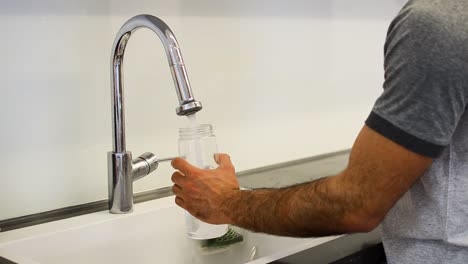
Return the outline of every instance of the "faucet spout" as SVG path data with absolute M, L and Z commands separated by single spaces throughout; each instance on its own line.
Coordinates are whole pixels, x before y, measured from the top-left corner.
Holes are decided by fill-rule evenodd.
M 180 105 L 176 109 L 177 115 L 190 115 L 202 109 L 201 103 L 195 100 L 190 85 L 187 73 L 178 42 L 177 41 L 174 34 L 164 22 L 158 18 L 150 15 L 138 15 L 128 20 L 121 28 L 117 34 L 112 49 L 111 66 L 112 76 L 111 76 L 113 115 L 114 125 L 113 131 L 115 132 L 113 145 L 114 151 L 119 152 L 125 151 L 125 127 L 124 113 L 123 78 L 122 74 L 125 49 L 131 35 L 137 30 L 141 28 L 148 28 L 157 34 L 162 43 L 165 50 L 175 86 L 176 91 Z
M 166 24 L 158 18 L 150 15 L 138 15 L 126 21 L 117 34 L 112 48 L 111 65 L 111 83 L 113 138 L 113 151 L 108 153 L 109 198 L 109 208 L 112 213 L 122 213 L 131 212 L 133 207 L 133 181 L 145 176 L 157 168 L 157 160 L 152 153 L 146 153 L 134 160 L 132 160 L 131 152 L 126 150 L 124 93 L 123 90 L 123 62 L 126 46 L 132 34 L 137 30 L 141 28 L 148 28 L 157 34 L 162 43 L 165 50 L 170 68 L 179 102 L 176 111 L 177 115 L 191 115 L 201 110 L 202 106 L 200 102 L 195 100 L 190 85 L 186 69 L 179 46 L 174 34 Z

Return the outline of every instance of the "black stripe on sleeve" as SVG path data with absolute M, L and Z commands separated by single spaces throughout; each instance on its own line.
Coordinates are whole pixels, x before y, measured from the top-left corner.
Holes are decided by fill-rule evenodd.
M 368 127 L 374 130 L 383 136 L 389 139 L 407 149 L 418 154 L 432 158 L 436 158 L 440 155 L 444 148 L 444 146 L 434 144 L 421 139 L 406 132 L 399 128 L 380 116 L 373 112 L 372 111 L 365 123 Z

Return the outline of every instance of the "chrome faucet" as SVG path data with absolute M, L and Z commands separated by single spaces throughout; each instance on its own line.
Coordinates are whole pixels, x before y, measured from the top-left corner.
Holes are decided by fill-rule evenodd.
M 131 35 L 140 28 L 148 28 L 158 35 L 164 47 L 168 60 L 179 101 L 179 105 L 176 109 L 177 116 L 188 115 L 196 113 L 202 109 L 202 104 L 194 99 L 181 53 L 178 43 L 173 33 L 170 29 L 163 21 L 156 17 L 149 15 L 138 15 L 128 20 L 121 28 L 117 34 L 112 48 L 111 67 L 111 83 L 113 134 L 113 151 L 108 152 L 109 208 L 110 212 L 118 214 L 131 212 L 133 209 L 133 181 L 137 180 L 147 175 L 156 169 L 159 163 L 169 159 L 161 160 L 157 159 L 154 154 L 147 152 L 133 160 L 131 152 L 126 150 L 123 83 L 122 72 L 125 49 L 128 41 Z

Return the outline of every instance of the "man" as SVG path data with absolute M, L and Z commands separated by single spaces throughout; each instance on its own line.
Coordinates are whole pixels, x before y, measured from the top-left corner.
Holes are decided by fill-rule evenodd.
M 468 0 L 409 0 L 390 26 L 385 47 L 385 73 L 384 92 L 377 101 L 354 144 L 350 155 L 348 167 L 340 174 L 288 188 L 241 191 L 235 176 L 234 168 L 226 154 L 217 155 L 218 168 L 214 170 L 202 170 L 194 167 L 180 158 L 173 161 L 173 167 L 178 170 L 172 177 L 177 204 L 201 220 L 215 224 L 231 224 L 259 232 L 288 236 L 308 237 L 370 231 L 382 223 L 383 241 L 389 263 L 468 263 L 468 116 L 465 111 L 468 97 Z

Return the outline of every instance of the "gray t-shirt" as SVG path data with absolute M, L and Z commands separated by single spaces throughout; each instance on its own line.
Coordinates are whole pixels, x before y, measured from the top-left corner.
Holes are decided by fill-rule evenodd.
M 382 225 L 383 241 L 389 263 L 468 263 L 468 111 L 465 111 L 468 103 L 468 0 L 410 0 L 390 25 L 385 46 L 385 73 L 384 92 L 377 101 L 366 123 L 368 127 L 415 153 L 434 158 L 433 163 L 429 169 L 396 204 L 387 215 Z

